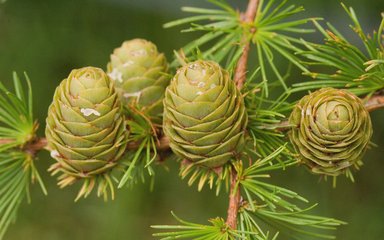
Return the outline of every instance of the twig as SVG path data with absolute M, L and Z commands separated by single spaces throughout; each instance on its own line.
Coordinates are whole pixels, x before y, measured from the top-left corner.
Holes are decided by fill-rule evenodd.
M 229 227 L 233 229 L 237 229 L 237 219 L 241 196 L 240 189 L 237 185 L 237 173 L 235 169 L 233 169 L 231 177 L 231 183 L 229 199 L 229 204 L 227 214 L 227 218 L 226 222 Z M 242 88 L 246 79 L 247 65 L 248 61 L 248 57 L 250 49 L 250 44 L 249 33 L 253 33 L 257 30 L 252 26 L 249 31 L 245 28 L 246 30 L 243 34 L 242 44 L 244 45 L 243 52 L 239 60 L 235 71 L 234 80 L 236 84 L 238 89 Z M 246 24 L 252 24 L 255 18 L 259 3 L 259 0 L 249 0 L 249 2 L 245 14 L 242 14 L 243 17 L 242 21 Z
M 23 150 L 33 155 L 34 155 L 38 152 L 46 148 L 48 144 L 47 139 L 44 137 L 40 138 L 38 138 L 31 142 L 25 145 L 22 149 Z M 164 137 L 160 138 L 156 147 L 157 150 L 164 151 L 169 149 L 169 140 L 168 138 L 164 136 Z M 140 145 L 140 142 L 129 142 L 127 145 L 126 150 L 133 150 L 137 149 Z M 11 139 L 0 139 L 0 145 L 5 144 L 11 143 L 15 140 Z
M 37 154 L 37 152 L 38 152 L 43 149 L 46 148 L 48 143 L 46 138 L 38 138 L 40 139 L 36 139 L 25 146 L 24 146 L 23 150 L 33 156 Z
M 0 139 L 0 145 L 4 144 L 8 144 L 13 142 L 15 140 L 11 139 Z
M 231 177 L 231 182 L 229 200 L 229 204 L 227 212 L 227 219 L 226 221 L 227 225 L 233 229 L 237 229 L 237 217 L 240 205 L 241 200 L 241 196 L 240 189 L 237 185 L 237 174 L 235 170 L 233 169 Z
M 371 112 L 373 111 L 384 107 L 384 96 L 382 95 L 377 95 L 373 96 L 366 101 L 365 106 L 368 111 Z
M 238 88 L 240 89 L 243 87 L 244 83 L 246 80 L 248 57 L 250 49 L 250 44 L 249 33 L 253 33 L 257 30 L 253 27 L 251 27 L 249 31 L 250 32 L 244 32 L 242 40 L 243 50 L 243 52 L 237 64 L 236 71 L 235 70 L 234 80 Z M 257 8 L 258 8 L 259 0 L 249 0 L 248 6 L 246 12 L 242 15 L 243 17 L 242 21 L 246 24 L 252 24 L 256 16 Z
M 47 146 L 47 142 L 46 138 L 35 138 L 25 145 L 20 148 L 21 150 L 26 152 L 32 155 L 34 155 L 39 151 L 43 149 Z M 5 144 L 9 144 L 14 142 L 16 140 L 12 139 L 0 139 L 0 145 Z

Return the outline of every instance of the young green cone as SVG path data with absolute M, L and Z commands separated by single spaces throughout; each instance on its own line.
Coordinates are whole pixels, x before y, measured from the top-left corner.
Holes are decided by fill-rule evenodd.
M 49 108 L 47 120 L 46 133 L 48 144 L 52 157 L 56 159 L 58 163 L 52 166 L 53 173 L 62 172 L 59 184 L 63 187 L 72 183 L 77 179 L 87 179 L 85 184 L 89 184 L 87 191 L 91 191 L 96 177 L 107 172 L 115 166 L 125 150 L 127 135 L 124 121 L 124 117 L 121 112 L 121 104 L 114 89 L 113 84 L 105 72 L 101 69 L 92 67 L 87 67 L 79 69 L 73 70 L 70 74 L 67 79 L 63 80 L 56 90 L 54 96 L 53 101 Z
M 331 88 L 325 88 L 312 93 L 301 99 L 294 109 L 289 119 L 290 123 L 295 125 L 289 135 L 290 139 L 299 155 L 301 160 L 305 164 L 315 173 L 333 176 L 337 176 L 348 171 L 351 166 L 358 167 L 361 163 L 361 158 L 369 142 L 372 135 L 372 127 L 370 117 L 361 100 L 350 92 Z
M 121 47 L 115 49 L 111 56 L 111 60 L 108 66 L 108 74 L 115 83 L 116 90 L 121 100 L 125 106 L 133 107 L 144 112 L 149 116 L 153 117 L 162 114 L 163 110 L 163 106 L 162 102 L 164 95 L 165 89 L 169 83 L 170 78 L 167 74 L 168 70 L 168 64 L 164 55 L 158 52 L 157 47 L 153 43 L 143 39 L 135 39 L 124 42 Z
M 170 145 L 173 151 L 180 156 L 199 165 L 211 168 L 222 166 L 237 154 L 241 149 L 244 144 L 244 131 L 247 120 L 247 116 L 242 96 L 229 76 L 228 72 L 222 69 L 217 63 L 209 61 L 198 61 L 188 64 L 178 70 L 166 92 L 164 103 L 164 120 L 163 127 L 165 134 L 170 138 Z

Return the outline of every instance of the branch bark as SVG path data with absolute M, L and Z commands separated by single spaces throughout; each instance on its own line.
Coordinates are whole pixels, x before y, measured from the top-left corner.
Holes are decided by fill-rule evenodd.
M 12 143 L 14 140 L 12 139 L 0 139 L 0 145 Z
M 230 191 L 229 200 L 229 204 L 227 214 L 227 218 L 226 222 L 229 227 L 233 229 L 237 229 L 237 220 L 241 197 L 240 189 L 237 185 L 237 180 L 238 176 L 236 170 L 233 168 L 232 170 Z M 252 25 L 249 31 L 247 27 L 244 28 L 245 30 L 243 34 L 242 43 L 244 47 L 243 52 L 237 64 L 234 76 L 234 80 L 239 90 L 242 88 L 246 80 L 248 57 L 250 49 L 250 44 L 249 33 L 253 34 L 256 30 Z M 259 0 L 249 0 L 247 8 L 245 14 L 242 14 L 242 20 L 244 24 L 252 24 L 256 16 L 257 11 L 259 3 Z
M 384 96 L 382 95 L 375 95 L 371 97 L 371 98 L 366 101 L 365 106 L 368 111 L 371 112 L 373 111 L 384 107 Z
M 21 148 L 21 150 L 26 152 L 32 155 L 34 155 L 38 152 L 43 149 L 47 146 L 47 142 L 46 138 L 36 138 L 34 139 Z M 0 139 L 0 145 L 7 144 L 14 142 L 14 140 L 12 139 Z
M 240 189 L 237 185 L 237 174 L 235 170 L 233 169 L 231 177 L 230 193 L 229 198 L 229 204 L 227 212 L 227 218 L 226 222 L 229 227 L 233 229 L 237 229 L 237 217 L 240 205 L 241 200 L 241 196 Z
M 239 90 L 242 88 L 246 79 L 247 69 L 248 57 L 250 49 L 250 44 L 249 33 L 253 33 L 257 30 L 253 27 L 251 27 L 249 31 L 251 32 L 244 32 L 242 42 L 243 48 L 243 52 L 237 64 L 236 70 L 235 71 L 234 80 Z M 256 16 L 257 8 L 258 8 L 259 0 L 250 0 L 246 11 L 242 16 L 243 20 L 242 18 L 243 23 L 248 24 L 252 24 Z
M 42 137 L 37 139 L 26 145 L 23 149 L 28 152 L 31 153 L 35 153 L 47 147 L 48 143 L 46 138 Z M 165 137 L 160 138 L 157 145 L 157 150 L 164 151 L 168 149 L 169 149 L 169 140 L 168 138 L 164 136 Z M 126 150 L 133 150 L 137 149 L 140 145 L 140 142 L 129 142 L 127 145 Z M 0 139 L 0 145 L 5 144 L 11 143 L 15 140 L 9 139 Z
M 39 138 L 35 140 L 28 144 L 24 147 L 24 151 L 28 152 L 29 153 L 33 156 L 38 152 L 43 149 L 46 148 L 48 143 L 46 138 Z

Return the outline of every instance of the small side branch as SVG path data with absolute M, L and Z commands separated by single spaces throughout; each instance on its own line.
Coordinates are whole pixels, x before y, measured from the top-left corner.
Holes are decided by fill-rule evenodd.
M 36 139 L 35 140 L 25 145 L 22 149 L 22 150 L 31 154 L 34 155 L 38 152 L 46 148 L 48 144 L 47 139 L 44 137 Z M 156 144 L 156 149 L 160 151 L 165 151 L 169 149 L 170 148 L 169 143 L 170 143 L 168 138 L 164 136 L 164 137 L 160 138 L 157 145 Z M 139 148 L 140 144 L 140 142 L 129 142 L 127 145 L 126 150 L 134 150 Z M 15 140 L 11 139 L 0 139 L 0 145 L 12 143 Z
M 374 95 L 376 96 L 372 96 L 370 99 L 369 98 L 365 104 L 366 109 L 370 112 L 371 112 L 378 109 L 383 108 L 384 108 L 384 96 L 380 95 Z
M 251 27 L 249 32 L 244 32 L 243 38 L 242 41 L 243 48 L 243 52 L 237 64 L 236 70 L 235 71 L 234 80 L 239 90 L 242 88 L 246 80 L 247 67 L 249 51 L 250 51 L 250 44 L 249 33 L 253 33 L 257 30 L 253 27 Z M 259 0 L 250 0 L 246 11 L 242 16 L 242 21 L 246 24 L 252 24 L 256 16 L 257 9 L 259 4 Z
M 11 139 L 0 139 L 0 145 L 8 144 L 13 142 L 15 140 Z
M 34 139 L 30 142 L 20 148 L 20 150 L 24 151 L 24 152 L 28 153 L 33 156 L 38 152 L 43 149 L 47 146 L 47 142 L 46 138 L 36 138 L 38 139 Z M 0 145 L 9 144 L 14 142 L 14 139 L 0 139 Z
M 366 109 L 370 112 L 384 108 L 384 95 L 374 95 L 366 101 L 365 105 Z M 43 149 L 47 147 L 47 142 L 46 138 L 42 137 L 35 140 L 28 144 L 23 147 L 23 150 L 34 154 Z M 170 148 L 169 143 L 169 139 L 164 136 L 159 139 L 157 146 L 157 150 L 164 151 L 168 150 Z M 291 127 L 286 119 L 276 126 L 276 130 L 283 132 L 289 130 Z M 138 148 L 141 142 L 130 142 L 127 146 L 127 150 L 134 150 Z M 0 145 L 12 143 L 15 140 L 11 139 L 0 139 Z
M 26 152 L 32 155 L 32 156 L 36 155 L 39 151 L 47 147 L 48 143 L 46 138 L 38 138 L 40 139 L 36 139 L 36 140 L 29 143 L 23 148 L 25 152 Z

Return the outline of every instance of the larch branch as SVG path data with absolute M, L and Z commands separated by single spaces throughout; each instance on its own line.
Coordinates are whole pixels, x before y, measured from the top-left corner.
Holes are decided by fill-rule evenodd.
M 233 229 L 237 229 L 237 217 L 240 205 L 241 199 L 241 195 L 239 186 L 237 186 L 237 174 L 234 168 L 231 177 L 231 181 L 229 199 L 229 204 L 227 212 L 227 219 L 226 221 L 227 225 Z
M 237 64 L 235 72 L 234 79 L 238 89 L 242 88 L 246 80 L 247 69 L 248 57 L 250 49 L 250 43 L 249 34 L 254 33 L 256 29 L 252 26 L 249 30 L 246 26 L 243 35 L 242 42 L 243 48 L 243 52 Z M 229 227 L 233 229 L 237 229 L 237 222 L 238 212 L 240 205 L 241 196 L 240 189 L 237 185 L 237 173 L 234 168 L 231 177 L 231 182 L 229 200 L 229 204 L 227 214 L 227 218 L 226 222 Z M 241 20 L 246 24 L 252 24 L 256 16 L 257 11 L 259 3 L 259 0 L 249 0 L 249 2 L 245 14 L 241 14 L 242 18 Z
M 378 109 L 383 108 L 384 108 L 384 96 L 382 95 L 374 95 L 366 101 L 365 106 L 368 111 L 371 112 Z
M 253 33 L 257 30 L 253 27 L 249 28 L 251 29 L 245 28 L 246 32 L 244 32 L 242 40 L 243 50 L 243 52 L 238 61 L 234 76 L 234 80 L 238 88 L 240 89 L 243 87 L 244 83 L 246 80 L 247 69 L 248 57 L 250 49 L 250 44 L 249 33 Z M 253 23 L 256 16 L 257 8 L 258 8 L 259 0 L 250 0 L 246 11 L 245 14 L 242 14 L 242 19 L 241 20 L 246 24 L 251 24 Z
M 384 108 L 384 95 L 374 95 L 365 102 L 366 109 L 370 112 Z M 42 137 L 43 138 L 38 138 L 23 147 L 25 151 L 33 152 L 37 152 L 47 147 L 47 142 L 46 138 Z M 164 136 L 159 139 L 157 146 L 157 150 L 164 151 L 169 149 L 169 139 Z M 285 131 L 291 128 L 286 119 L 277 125 L 276 130 L 279 131 Z M 135 150 L 140 146 L 140 142 L 129 142 L 127 146 L 127 150 Z M 7 144 L 14 142 L 14 139 L 0 139 L 0 145 Z

